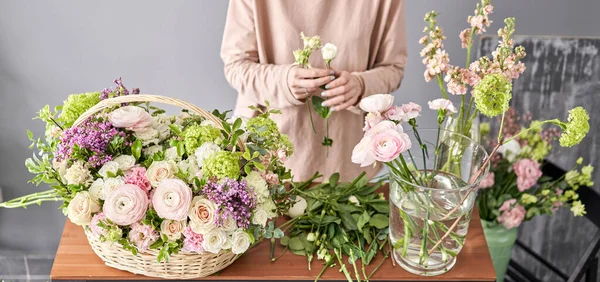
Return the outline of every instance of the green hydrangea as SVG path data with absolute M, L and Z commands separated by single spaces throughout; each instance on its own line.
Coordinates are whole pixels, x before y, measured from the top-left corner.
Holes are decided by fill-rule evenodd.
M 214 177 L 220 180 L 224 178 L 237 179 L 240 175 L 240 157 L 239 153 L 235 153 L 227 151 L 222 151 L 216 153 L 209 157 L 204 160 L 203 165 L 203 175 L 209 178 Z
M 62 123 L 64 128 L 71 127 L 77 118 L 86 111 L 93 106 L 100 102 L 100 92 L 91 92 L 93 93 L 73 94 L 69 95 L 63 104 L 61 113 L 58 120 Z
M 222 137 L 221 130 L 217 128 L 209 125 L 203 126 L 193 124 L 186 128 L 183 133 L 184 143 L 187 154 L 194 154 L 196 148 L 202 145 L 203 143 L 208 142 L 219 143 L 215 142 Z
M 292 143 L 289 138 L 289 136 L 285 134 L 281 134 L 280 137 L 279 144 L 280 142 L 280 148 L 284 149 L 287 153 L 288 157 L 292 155 L 294 151 L 294 147 Z
M 489 117 L 495 117 L 507 111 L 509 107 L 509 103 L 512 97 L 511 90 L 512 92 L 512 84 L 503 74 L 488 74 L 474 87 L 473 92 L 474 100 L 477 108 L 480 112 Z
M 249 132 L 254 133 L 263 138 L 267 139 L 279 136 L 279 130 L 277 124 L 272 120 L 266 117 L 261 116 L 257 116 L 252 118 L 247 121 L 246 127 Z
M 571 147 L 575 145 L 579 144 L 589 131 L 590 127 L 589 122 L 589 116 L 587 112 L 583 107 L 577 107 L 569 111 L 568 122 L 564 125 L 563 130 L 564 130 L 560 137 L 559 142 L 562 147 Z
M 521 197 L 521 201 L 524 205 L 528 205 L 531 204 L 536 203 L 538 199 L 537 198 L 536 196 L 529 194 L 523 194 Z

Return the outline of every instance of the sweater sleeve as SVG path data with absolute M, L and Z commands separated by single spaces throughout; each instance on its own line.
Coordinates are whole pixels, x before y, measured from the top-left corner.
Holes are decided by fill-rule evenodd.
M 258 105 L 264 106 L 267 99 L 274 108 L 283 108 L 288 106 L 304 104 L 293 96 L 287 84 L 287 74 L 294 65 L 279 65 L 260 63 L 259 58 L 258 37 L 256 32 L 255 13 L 251 0 L 230 0 L 220 54 L 224 64 L 225 77 L 229 83 L 240 95 Z

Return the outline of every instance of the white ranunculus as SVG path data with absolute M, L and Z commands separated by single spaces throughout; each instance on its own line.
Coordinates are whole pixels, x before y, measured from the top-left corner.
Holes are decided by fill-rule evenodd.
M 361 167 L 371 166 L 376 160 L 370 149 L 372 141 L 372 137 L 368 135 L 365 135 L 358 144 L 354 147 L 351 158 L 351 161 L 356 164 L 360 164 Z
M 375 94 L 362 99 L 359 105 L 362 110 L 369 113 L 382 113 L 386 111 L 392 107 L 394 100 L 394 96 L 389 94 Z
M 117 188 L 125 183 L 122 177 L 120 175 L 119 177 L 113 178 L 108 178 L 104 180 L 104 183 L 102 192 L 101 199 L 107 199 L 110 194 Z
M 93 200 L 88 191 L 82 191 L 77 193 L 73 199 L 69 203 L 67 209 L 67 213 L 68 217 L 74 224 L 82 226 L 88 225 L 91 221 L 92 217 L 92 213 L 100 212 L 101 207 L 97 202 Z
M 163 147 L 160 145 L 154 145 L 143 149 L 142 152 L 145 157 L 150 158 L 155 154 L 163 150 Z
M 243 230 L 241 229 L 237 229 L 232 235 L 232 244 L 231 251 L 235 254 L 241 254 L 245 252 L 249 247 L 251 244 L 251 240 L 250 235 Z
M 254 224 L 259 225 L 265 227 L 269 217 L 268 214 L 262 207 L 259 207 L 254 210 L 253 215 L 251 219 L 252 224 Z
M 113 159 L 113 161 L 118 163 L 119 168 L 123 171 L 126 171 L 134 167 L 136 163 L 135 157 L 134 157 L 130 155 L 121 155 Z
M 222 150 L 221 149 L 218 145 L 217 145 L 211 142 L 206 142 L 196 149 L 194 155 L 196 159 L 196 161 L 199 167 L 202 167 L 204 159 L 205 159 Z
M 154 161 L 146 171 L 146 176 L 150 182 L 153 187 L 157 187 L 160 181 L 169 178 L 173 178 L 175 173 L 178 169 L 178 168 L 174 161 Z
M 169 241 L 175 241 L 181 238 L 181 236 L 184 231 L 186 227 L 186 221 L 188 220 L 179 221 L 166 219 L 160 224 L 161 234 L 162 234 L 166 235 Z
M 226 232 L 233 232 L 237 227 L 237 222 L 230 216 L 229 216 L 223 220 L 223 223 L 221 228 Z
M 269 198 L 270 194 L 267 182 L 264 180 L 260 173 L 256 171 L 251 171 L 245 178 L 245 180 L 249 187 L 251 187 L 256 194 L 258 203 L 262 203 L 263 202 L 268 198 Z
M 188 216 L 191 219 L 189 224 L 191 228 L 195 233 L 203 235 L 207 234 L 209 231 L 215 227 L 216 216 L 216 207 L 214 203 L 209 200 L 201 196 L 197 196 L 193 198 L 190 210 Z
M 521 148 L 519 142 L 513 139 L 506 143 L 500 146 L 497 151 L 500 154 L 506 159 L 510 162 L 512 163 L 515 159 L 520 153 L 521 152 Z
M 103 193 L 104 181 L 102 178 L 98 178 L 92 183 L 89 189 L 90 196 L 97 202 L 101 199 L 103 199 Z
M 156 129 L 158 133 L 158 137 L 160 141 L 164 141 L 165 140 L 171 136 L 171 130 L 168 124 L 161 124 L 154 128 Z
M 210 230 L 210 231 L 203 235 L 203 239 L 202 246 L 205 251 L 216 254 L 220 252 L 223 248 L 223 246 L 226 242 L 227 238 L 227 234 L 223 230 L 219 228 L 214 228 Z
M 326 43 L 321 49 L 323 59 L 326 61 L 330 61 L 334 59 L 336 57 L 337 51 L 337 46 L 331 43 Z
M 305 212 L 307 207 L 307 203 L 305 199 L 303 197 L 297 196 L 296 195 L 296 200 L 294 204 L 292 205 L 288 211 L 288 215 L 293 218 L 303 215 Z
M 85 162 L 77 161 L 71 165 L 66 171 L 64 177 L 66 180 L 67 184 L 86 184 L 90 183 L 93 179 L 92 175 L 87 167 Z
M 110 172 L 114 175 L 116 175 L 116 174 L 120 168 L 118 163 L 115 161 L 108 161 L 102 166 L 98 172 L 103 178 L 107 178 L 108 176 L 108 172 Z
M 155 129 L 151 127 L 148 127 L 135 132 L 134 131 L 134 136 L 142 141 L 142 146 L 147 146 L 151 144 L 158 144 L 160 141 L 159 136 L 159 132 Z
M 180 157 L 177 152 L 177 148 L 175 147 L 171 147 L 166 150 L 165 151 L 165 159 L 168 160 L 179 161 L 180 159 Z

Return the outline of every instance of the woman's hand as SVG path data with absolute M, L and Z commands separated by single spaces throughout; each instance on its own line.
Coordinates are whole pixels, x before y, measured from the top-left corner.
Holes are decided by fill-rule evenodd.
M 357 77 L 346 71 L 336 71 L 335 74 L 338 78 L 326 85 L 327 90 L 321 93 L 322 96 L 328 98 L 323 104 L 325 106 L 329 106 L 334 111 L 338 111 L 346 109 L 358 103 L 361 95 L 362 95 L 362 88 Z
M 301 100 L 305 99 L 311 95 L 318 87 L 327 83 L 335 79 L 333 70 L 321 69 L 306 69 L 298 67 L 293 67 L 289 72 L 287 78 L 288 86 L 292 94 L 296 99 Z

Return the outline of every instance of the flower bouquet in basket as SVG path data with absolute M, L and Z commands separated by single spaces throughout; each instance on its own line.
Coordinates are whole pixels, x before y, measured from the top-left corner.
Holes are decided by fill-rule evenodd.
M 40 111 L 38 118 L 47 124 L 44 138 L 34 138 L 32 132 L 27 133 L 38 153 L 26 161 L 26 166 L 35 176 L 31 182 L 49 184 L 52 189 L 1 203 L 0 207 L 13 208 L 50 201 L 63 201 L 62 210 L 72 222 L 83 227 L 94 250 L 109 266 L 151 276 L 170 278 L 189 278 L 209 275 L 227 266 L 261 237 L 281 237 L 283 232 L 266 223 L 283 210 L 288 202 L 282 199 L 285 189 L 281 182 L 291 178 L 290 171 L 283 166 L 283 161 L 293 153 L 293 147 L 287 136 L 280 133 L 276 124 L 268 117 L 278 111 L 266 111 L 251 119 L 229 118 L 215 110 L 212 114 L 193 105 L 176 99 L 152 95 L 136 95 L 140 90 L 135 89 L 130 93 L 118 79 L 116 88 L 98 92 L 70 95 L 64 103 L 53 111 L 47 106 Z M 184 109 L 178 116 L 168 116 L 162 109 L 149 105 L 151 101 L 178 106 Z

